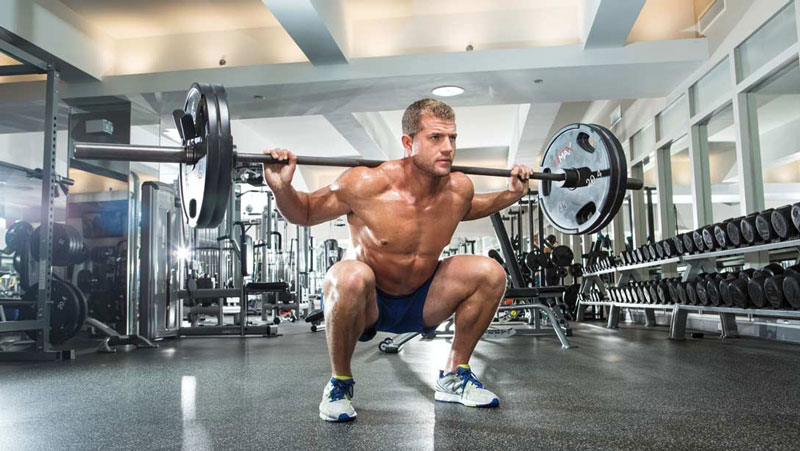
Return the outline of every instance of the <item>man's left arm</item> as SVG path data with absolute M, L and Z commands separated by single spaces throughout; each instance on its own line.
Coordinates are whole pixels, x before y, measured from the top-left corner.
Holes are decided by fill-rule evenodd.
M 521 165 L 516 165 L 512 168 L 508 189 L 504 191 L 479 194 L 474 194 L 469 209 L 462 220 L 466 221 L 483 218 L 512 205 L 528 192 L 528 181 L 533 169 Z

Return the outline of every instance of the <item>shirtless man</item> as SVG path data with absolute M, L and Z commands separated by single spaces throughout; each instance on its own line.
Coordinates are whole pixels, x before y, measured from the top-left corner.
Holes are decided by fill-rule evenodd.
M 309 227 L 347 214 L 353 247 L 352 258 L 338 262 L 326 274 L 324 289 L 326 334 L 333 375 L 325 388 L 319 410 L 321 419 L 334 422 L 353 420 L 357 415 L 352 405 L 353 387 L 351 360 L 357 341 L 369 341 L 379 331 L 398 333 L 414 331 L 431 332 L 455 312 L 455 334 L 447 361 L 435 383 L 435 400 L 477 407 L 499 406 L 499 399 L 479 382 L 468 363 L 476 344 L 490 324 L 506 288 L 506 273 L 498 263 L 484 256 L 458 255 L 439 261 L 442 250 L 448 245 L 459 222 L 485 217 L 517 202 L 527 190 L 531 168 L 515 164 L 507 191 L 475 195 L 471 180 L 461 172 L 450 172 L 456 149 L 455 113 L 448 105 L 434 99 L 424 99 L 409 105 L 402 118 L 404 158 L 385 162 L 377 168 L 358 167 L 347 170 L 332 184 L 311 193 L 298 192 L 291 185 L 297 159 L 289 150 L 277 149 L 264 152 L 290 164 L 265 165 L 265 178 L 275 197 L 278 209 L 289 222 Z

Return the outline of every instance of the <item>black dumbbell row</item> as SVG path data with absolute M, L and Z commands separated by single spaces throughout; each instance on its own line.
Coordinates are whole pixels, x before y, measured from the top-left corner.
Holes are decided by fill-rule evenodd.
M 621 265 L 632 265 L 664 259 L 687 254 L 693 254 L 718 250 L 737 248 L 744 246 L 777 242 L 800 238 L 800 202 L 793 205 L 787 205 L 774 209 L 769 209 L 743 217 L 732 218 L 654 243 L 648 243 L 632 251 L 621 252 L 619 260 Z
M 610 299 L 604 298 L 602 294 L 599 290 L 593 289 L 588 292 L 581 295 L 583 300 L 588 301 L 596 302 L 607 301 Z

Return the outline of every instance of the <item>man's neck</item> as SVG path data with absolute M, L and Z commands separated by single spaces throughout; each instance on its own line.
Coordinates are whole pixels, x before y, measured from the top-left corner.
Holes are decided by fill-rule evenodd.
M 401 160 L 404 178 L 401 187 L 408 192 L 416 199 L 424 199 L 435 195 L 449 180 L 449 176 L 435 176 L 422 170 L 415 165 L 411 157 L 406 157 Z

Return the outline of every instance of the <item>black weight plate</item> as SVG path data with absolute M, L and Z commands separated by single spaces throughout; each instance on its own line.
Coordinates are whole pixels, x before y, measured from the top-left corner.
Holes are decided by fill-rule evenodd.
M 550 258 L 553 263 L 554 264 L 559 267 L 566 267 L 570 265 L 573 261 L 574 255 L 571 249 L 567 246 L 563 245 L 559 245 L 554 248 L 550 254 Z
M 541 171 L 555 173 L 562 172 L 564 168 L 576 168 L 585 167 L 598 176 L 590 178 L 588 186 L 571 189 L 561 187 L 559 182 L 541 181 L 539 189 L 539 204 L 550 223 L 559 231 L 570 234 L 594 233 L 607 225 L 620 206 L 616 205 L 620 190 L 625 191 L 627 176 L 627 168 L 624 155 L 619 153 L 617 148 L 609 143 L 607 138 L 595 128 L 585 124 L 572 124 L 559 130 L 548 144 L 540 162 Z
M 688 304 L 693 305 L 699 305 L 699 300 L 697 295 L 696 282 L 686 282 L 685 286 L 687 294 L 687 300 Z
M 789 268 L 784 272 L 783 290 L 785 298 L 792 308 L 796 309 L 800 309 L 800 265 L 796 265 Z
M 30 240 L 34 230 L 32 225 L 26 221 L 18 221 L 9 227 L 5 235 L 6 247 L 12 251 L 17 252 L 24 250 Z
M 607 140 L 606 143 L 611 145 L 615 152 L 619 157 L 621 163 L 625 165 L 624 170 L 620 169 L 624 177 L 622 188 L 615 192 L 616 196 L 614 200 L 612 208 L 609 212 L 610 216 L 607 221 L 609 224 L 617 213 L 625 199 L 627 187 L 627 161 L 624 148 L 614 133 L 604 126 L 597 124 L 589 124 L 589 126 L 602 133 Z
M 192 117 L 197 133 L 201 138 L 201 145 L 205 152 L 205 156 L 201 158 L 194 164 L 180 164 L 180 192 L 181 202 L 185 217 L 189 226 L 200 228 L 208 227 L 213 216 L 216 205 L 218 172 L 220 168 L 219 135 L 216 103 L 213 99 L 213 91 L 208 85 L 195 83 L 191 87 L 187 93 L 183 111 Z
M 71 335 L 72 336 L 76 335 L 80 330 L 82 328 L 85 321 L 88 316 L 88 304 L 86 299 L 84 295 L 78 287 L 69 282 L 65 281 L 65 283 L 72 293 L 78 303 L 79 309 L 79 313 Z
M 232 185 L 233 153 L 233 139 L 231 134 L 230 119 L 226 92 L 223 86 L 219 84 L 211 84 L 217 109 L 219 140 L 220 164 L 217 185 L 217 190 L 215 194 L 217 201 L 213 216 L 209 225 L 216 228 L 223 220 L 226 212 Z
M 91 271 L 87 269 L 83 269 L 78 272 L 76 277 L 77 287 L 84 293 L 90 292 L 92 287 L 94 277 Z
M 80 317 L 80 303 L 66 283 L 54 278 L 51 283 L 50 329 L 49 340 L 52 345 L 60 345 L 74 335 L 74 329 Z M 36 301 L 38 297 L 38 282 L 27 289 L 22 297 L 22 301 Z M 22 320 L 36 320 L 36 308 L 33 304 L 20 310 Z M 35 337 L 34 331 L 28 331 L 29 336 Z

